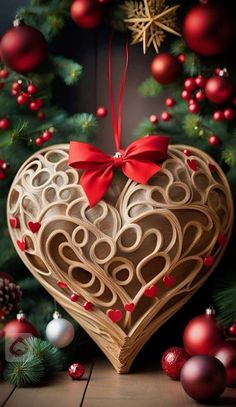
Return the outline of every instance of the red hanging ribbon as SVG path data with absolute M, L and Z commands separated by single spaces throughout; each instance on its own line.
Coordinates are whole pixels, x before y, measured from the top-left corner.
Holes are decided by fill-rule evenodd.
M 69 160 L 69 165 L 74 168 L 84 170 L 80 180 L 80 182 L 89 201 L 90 207 L 93 207 L 102 198 L 109 188 L 112 182 L 114 168 L 120 168 L 126 176 L 134 181 L 145 185 L 151 177 L 160 170 L 160 166 L 155 163 L 166 159 L 169 141 L 169 137 L 163 136 L 152 135 L 141 138 L 132 143 L 123 151 L 120 146 L 122 122 L 122 113 L 123 97 L 128 67 L 128 43 L 126 43 L 126 61 L 121 83 L 118 105 L 118 119 L 117 121 L 115 110 L 115 104 L 113 95 L 112 76 L 112 36 L 109 45 L 108 69 L 110 101 L 115 144 L 117 153 L 113 156 L 108 155 L 92 145 L 86 143 L 73 141 L 70 143 Z

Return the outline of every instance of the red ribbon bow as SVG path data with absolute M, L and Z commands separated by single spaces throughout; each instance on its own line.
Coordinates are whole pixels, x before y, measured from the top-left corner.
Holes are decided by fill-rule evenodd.
M 117 153 L 113 157 L 104 153 L 100 150 L 92 145 L 85 143 L 73 141 L 70 144 L 69 161 L 69 165 L 74 168 L 84 170 L 80 180 L 80 182 L 89 201 L 90 207 L 93 207 L 102 198 L 109 188 L 112 182 L 114 168 L 120 168 L 127 177 L 138 183 L 144 184 L 156 173 L 160 170 L 160 166 L 155 163 L 161 161 L 166 158 L 169 141 L 169 137 L 152 135 L 144 137 L 132 143 L 123 151 L 120 147 L 123 97 L 128 65 L 128 43 L 126 43 L 126 61 L 120 88 L 118 107 L 118 120 L 116 120 L 115 106 L 112 88 L 112 60 L 111 56 L 112 42 L 112 36 L 111 38 L 109 48 L 108 68 L 109 82 L 109 87 L 112 121 L 114 132 L 114 137 Z
M 92 208 L 102 198 L 109 188 L 112 182 L 114 168 L 121 168 L 124 174 L 129 178 L 138 183 L 144 184 L 156 173 L 160 170 L 160 166 L 155 163 L 164 160 L 166 156 L 169 142 L 169 138 L 164 136 L 153 136 L 155 135 L 142 138 L 130 144 L 123 153 L 118 153 L 113 157 L 104 153 L 100 150 L 92 145 L 85 143 L 73 141 L 70 143 L 69 164 L 74 168 L 84 170 L 80 182 Z

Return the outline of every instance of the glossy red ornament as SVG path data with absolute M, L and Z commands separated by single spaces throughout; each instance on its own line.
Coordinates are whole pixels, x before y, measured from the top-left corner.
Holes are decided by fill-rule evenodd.
M 227 120 L 233 120 L 235 116 L 235 112 L 234 109 L 230 108 L 228 108 L 224 110 L 224 118 Z
M 10 124 L 10 123 L 9 119 L 5 118 L 4 118 L 0 120 L 0 129 L 3 130 L 7 130 L 9 128 Z
M 171 83 L 175 81 L 179 75 L 181 71 L 181 64 L 178 59 L 174 56 L 168 53 L 160 53 L 160 54 L 156 56 L 153 60 L 151 64 L 151 72 L 155 80 L 162 84 L 167 84 Z
M 167 121 L 171 120 L 172 117 L 170 113 L 168 112 L 164 112 L 161 114 L 161 118 L 163 121 Z
M 74 0 L 71 5 L 71 7 L 70 11 L 71 17 L 75 24 L 81 28 L 86 29 L 91 29 L 96 27 L 101 23 L 103 15 L 102 9 L 99 3 L 95 0 Z
M 185 90 L 183 90 L 181 94 L 181 98 L 184 100 L 190 100 L 191 96 L 191 93 L 189 91 Z
M 82 378 L 84 374 L 85 370 L 84 366 L 82 364 L 78 363 L 73 363 L 68 369 L 68 375 L 74 380 L 78 380 Z
M 204 315 L 200 315 L 192 319 L 187 325 L 184 331 L 183 336 L 183 341 L 185 350 L 191 355 L 197 355 L 201 354 L 204 355 L 208 354 L 215 345 L 222 341 L 223 337 L 223 329 L 217 321 L 215 317 L 215 310 L 209 307 Z
M 27 92 L 30 94 L 34 94 L 38 92 L 38 88 L 35 84 L 31 83 L 32 84 L 29 84 L 27 88 Z
M 70 300 L 73 302 L 77 302 L 79 299 L 79 295 L 75 293 L 73 293 L 72 295 L 71 293 Z
M 83 304 L 84 309 L 88 311 L 91 311 L 93 308 L 93 304 L 91 302 L 87 301 Z
M 29 98 L 29 94 L 25 92 L 21 94 L 17 97 L 17 102 L 19 105 L 23 105 L 27 103 Z
M 182 368 L 186 362 L 190 357 L 190 355 L 183 349 L 179 347 L 173 347 L 165 351 L 162 357 L 161 362 L 162 369 L 165 374 L 173 379 L 178 380 L 180 379 L 180 375 Z
M 224 113 L 222 111 L 218 110 L 214 112 L 213 115 L 213 119 L 216 121 L 222 121 L 226 118 L 224 118 Z
M 178 57 L 178 61 L 182 63 L 186 62 L 185 61 L 185 55 L 183 54 L 179 54 Z
M 196 83 L 195 78 L 189 77 L 191 78 L 187 78 L 184 83 L 184 87 L 186 90 L 191 92 L 192 91 L 196 89 Z
M 227 386 L 232 387 L 236 387 L 236 341 L 232 340 L 227 340 L 216 345 L 209 354 L 220 360 L 223 364 L 225 368 L 227 377 Z
M 210 267 L 214 264 L 215 260 L 216 259 L 212 256 L 206 256 L 203 260 L 203 262 L 206 267 Z
M 96 112 L 96 116 L 99 118 L 105 118 L 107 116 L 108 112 L 107 108 L 105 106 L 101 106 L 97 108 Z
M 22 82 L 20 81 L 16 81 L 18 82 L 13 82 L 12 85 L 12 90 L 16 91 L 17 92 L 16 94 L 20 91 L 22 84 Z
M 37 137 L 35 140 L 35 144 L 38 146 L 40 146 L 44 144 L 44 141 L 42 137 Z
M 197 114 L 199 111 L 199 105 L 196 103 L 191 103 L 188 108 L 189 112 L 191 112 L 193 114 Z
M 188 149 L 184 149 L 183 153 L 188 157 L 192 155 L 192 152 Z
M 149 119 L 152 124 L 157 124 L 158 122 L 158 116 L 156 115 L 151 115 Z
M 220 145 L 220 140 L 219 136 L 218 136 L 214 134 L 212 135 L 208 138 L 208 141 L 209 145 L 216 146 Z
M 229 336 L 234 337 L 236 337 L 236 324 L 234 323 L 229 327 L 228 332 Z
M 37 100 L 30 102 L 29 105 L 30 110 L 34 111 L 38 111 L 40 108 L 39 104 L 38 104 Z
M 224 392 L 226 385 L 226 374 L 225 369 L 223 365 L 219 360 L 212 356 L 206 355 L 198 355 L 190 358 L 184 365 L 181 371 L 180 377 L 183 388 L 188 395 L 192 398 L 198 401 L 203 402 L 211 401 L 217 399 Z
M 232 96 L 234 89 L 234 87 L 230 80 L 226 77 L 222 76 L 216 76 L 208 79 L 205 86 L 205 92 L 207 99 L 214 103 L 219 104 L 227 102 Z
M 4 68 L 5 69 L 1 69 L 0 72 L 0 78 L 5 79 L 9 76 L 9 74 L 8 70 Z
M 201 88 L 204 88 L 206 82 L 206 78 L 201 75 L 198 75 L 195 80 L 197 86 Z
M 166 99 L 165 103 L 166 107 L 173 107 L 175 104 L 176 103 L 174 99 L 169 97 L 169 98 Z
M 1 40 L 0 46 L 0 50 L 2 58 L 6 65 L 15 71 L 24 73 L 35 70 L 45 60 L 47 53 L 47 44 L 45 39 L 43 35 L 40 31 L 35 28 L 25 24 L 21 21 L 16 19 L 14 22 L 14 27 L 8 30 L 3 36 Z
M 209 4 L 199 4 L 190 8 L 185 17 L 182 26 L 184 39 L 190 49 L 201 55 L 211 57 L 225 52 L 230 45 L 234 37 L 234 29 L 231 16 L 226 7 L 215 2 Z
M 201 90 L 200 90 L 196 92 L 195 96 L 198 101 L 204 101 L 205 99 L 205 93 Z
M 50 140 L 52 138 L 53 134 L 50 130 L 45 130 L 42 135 L 43 140 L 46 142 Z
M 40 337 L 39 333 L 35 327 L 27 320 L 25 315 L 21 310 L 17 315 L 16 319 L 14 319 L 10 321 L 5 324 L 2 330 L 4 335 L 6 339 L 12 339 L 10 340 L 17 338 L 21 334 L 26 334 L 27 336 L 31 336 Z

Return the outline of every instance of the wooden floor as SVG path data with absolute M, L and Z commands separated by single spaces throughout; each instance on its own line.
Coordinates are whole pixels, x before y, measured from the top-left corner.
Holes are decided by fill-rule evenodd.
M 72 381 L 65 372 L 57 375 L 53 381 L 46 385 L 41 387 L 21 388 L 16 388 L 3 382 L 0 383 L 0 405 L 6 407 L 116 407 L 189 407 L 199 405 L 188 397 L 183 391 L 180 383 L 171 380 L 160 371 L 156 369 L 147 369 L 146 367 L 144 371 L 139 370 L 128 375 L 120 375 L 116 374 L 108 361 L 103 358 L 91 365 L 86 365 L 86 373 L 83 380 L 77 381 Z M 230 389 L 228 388 L 216 404 L 211 404 L 211 406 L 236 406 L 236 389 Z

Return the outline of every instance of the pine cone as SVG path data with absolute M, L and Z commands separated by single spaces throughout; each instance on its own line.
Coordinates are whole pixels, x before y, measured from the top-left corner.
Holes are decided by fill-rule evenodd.
M 8 315 L 14 308 L 16 308 L 17 304 L 21 298 L 22 293 L 20 287 L 18 286 L 13 282 L 9 281 L 9 279 L 0 277 L 0 317 L 4 317 Z

